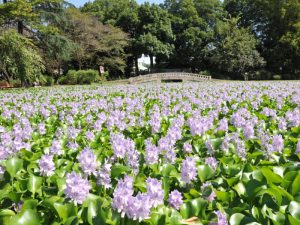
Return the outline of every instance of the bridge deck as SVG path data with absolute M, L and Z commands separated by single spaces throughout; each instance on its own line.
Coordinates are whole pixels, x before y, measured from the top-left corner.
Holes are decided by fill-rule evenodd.
M 178 73 L 157 73 L 145 75 L 141 75 L 136 77 L 129 78 L 129 82 L 130 84 L 141 83 L 151 82 L 153 81 L 160 82 L 163 80 L 182 80 L 183 82 L 186 81 L 197 81 L 199 82 L 205 80 L 211 80 L 211 76 L 202 75 L 198 74 L 188 73 L 182 73 L 176 72 Z

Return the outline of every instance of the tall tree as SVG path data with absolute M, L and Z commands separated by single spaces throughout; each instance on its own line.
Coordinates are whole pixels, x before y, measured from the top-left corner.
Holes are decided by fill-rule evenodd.
M 220 1 L 216 0 L 166 0 L 163 6 L 172 16 L 172 23 L 173 31 L 176 37 L 175 46 L 175 53 L 173 57 L 172 66 L 189 67 L 192 71 L 196 71 L 207 68 L 206 57 L 209 50 L 209 46 L 213 39 L 214 35 L 214 28 L 217 21 L 223 18 L 224 14 Z
M 126 55 L 124 49 L 128 43 L 128 35 L 118 28 L 108 25 L 103 24 L 95 17 L 81 12 L 73 7 L 66 10 L 67 17 L 69 22 L 67 26 L 61 28 L 67 36 L 77 44 L 77 48 L 74 54 L 74 58 L 80 68 L 85 65 L 85 67 L 94 67 L 98 68 L 101 64 L 112 72 L 123 72 L 126 65 L 125 64 Z
M 34 32 L 33 30 L 38 27 L 45 26 L 44 13 L 56 7 L 61 4 L 63 0 L 16 0 L 12 1 L 4 1 L 4 4 L 0 4 L 0 22 L 5 25 L 10 27 L 16 25 L 19 34 L 24 34 L 24 28 L 28 28 L 29 32 Z
M 247 29 L 238 27 L 238 19 L 233 18 L 229 20 L 224 22 L 219 22 L 216 33 L 216 40 L 212 47 L 213 49 L 211 52 L 211 61 L 213 66 L 217 66 L 221 72 L 225 72 L 225 73 L 238 76 L 237 79 L 242 77 L 246 80 L 248 80 L 249 73 L 258 68 L 262 67 L 265 63 L 263 59 L 260 55 L 256 48 L 257 44 L 257 41 L 254 35 Z
M 140 46 L 141 53 L 143 53 L 150 56 L 150 68 L 153 69 L 153 57 L 155 56 L 161 59 L 168 58 L 171 54 L 173 50 L 174 46 L 173 45 L 174 37 L 172 29 L 171 22 L 168 12 L 158 6 L 154 4 L 145 3 L 140 6 L 138 13 L 139 18 L 140 22 L 139 27 L 139 36 L 137 39 L 137 45 Z
M 8 83 L 10 83 L 12 78 L 16 78 L 21 80 L 23 86 L 33 82 L 40 76 L 44 69 L 44 67 L 41 56 L 38 53 L 37 49 L 32 42 L 28 39 L 20 35 L 14 30 L 7 30 L 0 33 L 0 72 Z
M 294 68 L 297 64 L 292 63 L 297 61 L 297 48 L 294 48 L 292 42 L 286 42 L 286 37 L 292 34 L 297 36 L 297 24 L 300 20 L 300 0 L 288 0 L 284 1 L 280 0 L 225 0 L 224 5 L 227 11 L 233 16 L 240 15 L 241 17 L 241 26 L 246 27 L 250 27 L 261 43 L 260 51 L 266 60 L 268 69 L 277 73 L 296 73 Z M 285 46 L 284 51 L 281 50 Z

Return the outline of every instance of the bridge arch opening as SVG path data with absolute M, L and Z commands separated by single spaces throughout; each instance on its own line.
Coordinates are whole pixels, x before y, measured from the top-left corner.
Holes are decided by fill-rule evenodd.
M 166 80 L 162 79 L 161 82 L 166 83 L 182 83 L 183 81 L 183 79 L 164 79 Z

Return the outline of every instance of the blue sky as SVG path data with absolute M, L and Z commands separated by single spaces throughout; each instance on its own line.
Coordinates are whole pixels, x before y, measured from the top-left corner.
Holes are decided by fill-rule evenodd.
M 93 0 L 69 0 L 67 1 L 73 4 L 78 7 L 82 6 L 85 2 L 91 1 Z M 164 1 L 162 0 L 136 0 L 137 2 L 141 4 L 142 3 L 147 1 L 148 2 L 153 3 L 158 3 L 156 4 L 161 3 Z

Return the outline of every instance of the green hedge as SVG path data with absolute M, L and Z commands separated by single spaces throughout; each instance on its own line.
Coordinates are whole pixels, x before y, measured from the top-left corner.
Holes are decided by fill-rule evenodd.
M 99 75 L 98 71 L 89 69 L 91 70 L 79 70 L 77 71 L 73 70 L 69 70 L 67 74 L 59 79 L 58 82 L 60 84 L 67 84 L 71 85 L 78 84 L 89 84 L 100 81 L 101 80 Z

